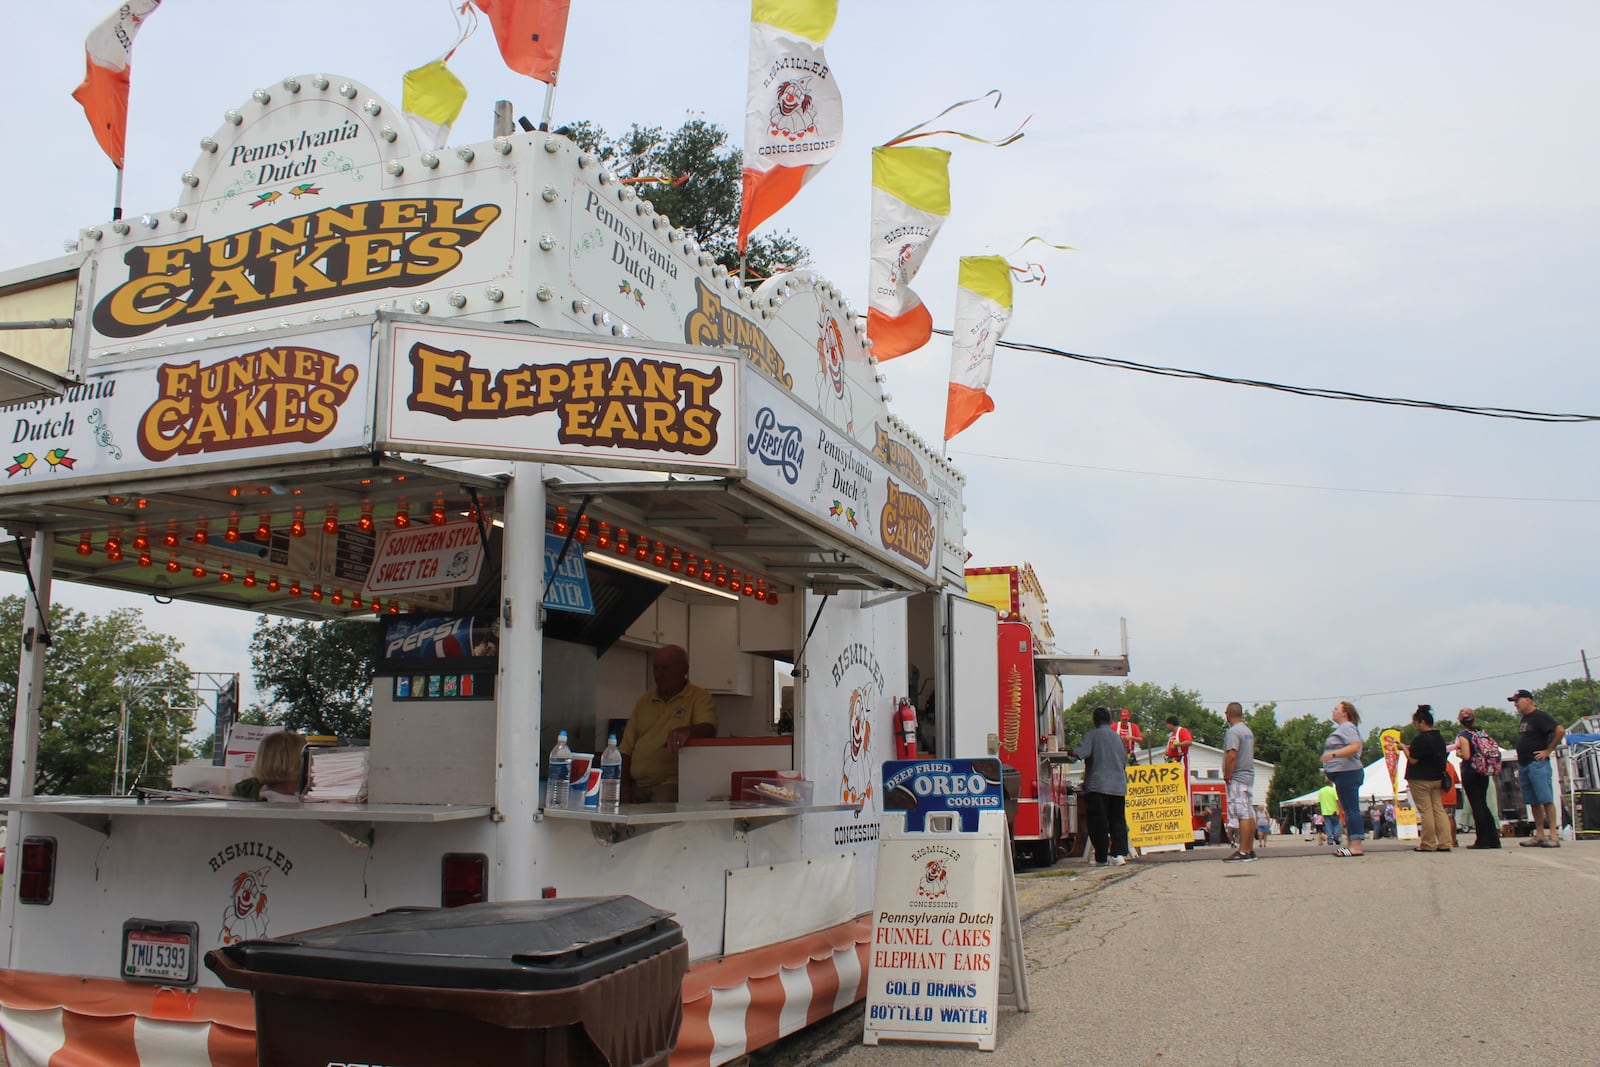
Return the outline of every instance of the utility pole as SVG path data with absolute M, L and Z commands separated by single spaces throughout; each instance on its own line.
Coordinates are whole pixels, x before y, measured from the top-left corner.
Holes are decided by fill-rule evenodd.
M 1595 687 L 1590 671 L 1585 650 L 1580 649 L 1580 656 L 1582 660 L 1587 684 L 1591 698 L 1591 703 L 1595 706 L 1596 715 L 1600 717 L 1600 697 L 1597 697 Z

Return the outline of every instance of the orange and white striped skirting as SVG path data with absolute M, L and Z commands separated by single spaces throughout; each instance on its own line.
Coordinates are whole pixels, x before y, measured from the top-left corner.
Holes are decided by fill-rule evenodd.
M 8 1067 L 255 1067 L 255 1008 L 250 993 L 216 989 L 181 990 L 101 979 L 0 970 L 0 1022 Z M 864 997 L 871 924 L 865 916 L 822 932 L 692 966 L 683 982 L 684 1016 L 671 1067 L 714 1067 L 771 1043 L 847 1007 Z

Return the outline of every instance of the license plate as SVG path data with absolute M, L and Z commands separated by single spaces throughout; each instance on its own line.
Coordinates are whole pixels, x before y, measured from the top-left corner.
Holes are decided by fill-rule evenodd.
M 195 932 L 191 929 L 156 929 L 142 928 L 129 924 L 124 930 L 122 975 L 125 979 L 170 984 L 192 984 L 195 980 Z M 194 924 L 170 924 L 190 927 Z

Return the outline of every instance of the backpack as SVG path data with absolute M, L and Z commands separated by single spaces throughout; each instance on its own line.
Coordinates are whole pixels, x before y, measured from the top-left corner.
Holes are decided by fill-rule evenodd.
M 1498 775 L 1502 767 L 1502 758 L 1500 746 L 1487 732 L 1480 729 L 1469 733 L 1469 745 L 1471 749 L 1470 767 L 1476 772 L 1487 777 Z

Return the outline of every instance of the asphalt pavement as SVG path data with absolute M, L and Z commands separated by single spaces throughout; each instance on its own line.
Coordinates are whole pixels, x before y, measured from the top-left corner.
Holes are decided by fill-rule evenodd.
M 1212 847 L 1135 859 L 1123 868 L 1091 869 L 1081 858 L 1018 876 L 1032 1012 L 1001 1009 L 996 1051 L 978 1054 L 969 1046 L 892 1042 L 865 1048 L 859 1006 L 748 1059 L 752 1067 L 914 1067 L 980 1063 L 1030 1065 L 1294 1065 L 1600 1064 L 1600 1000 L 1596 972 L 1600 943 L 1600 841 L 1566 841 L 1560 849 L 1522 848 L 1509 839 L 1502 850 L 1414 854 L 1411 841 L 1370 842 L 1365 858 L 1334 858 L 1329 849 L 1276 836 L 1251 864 L 1222 863 L 1227 848 Z

